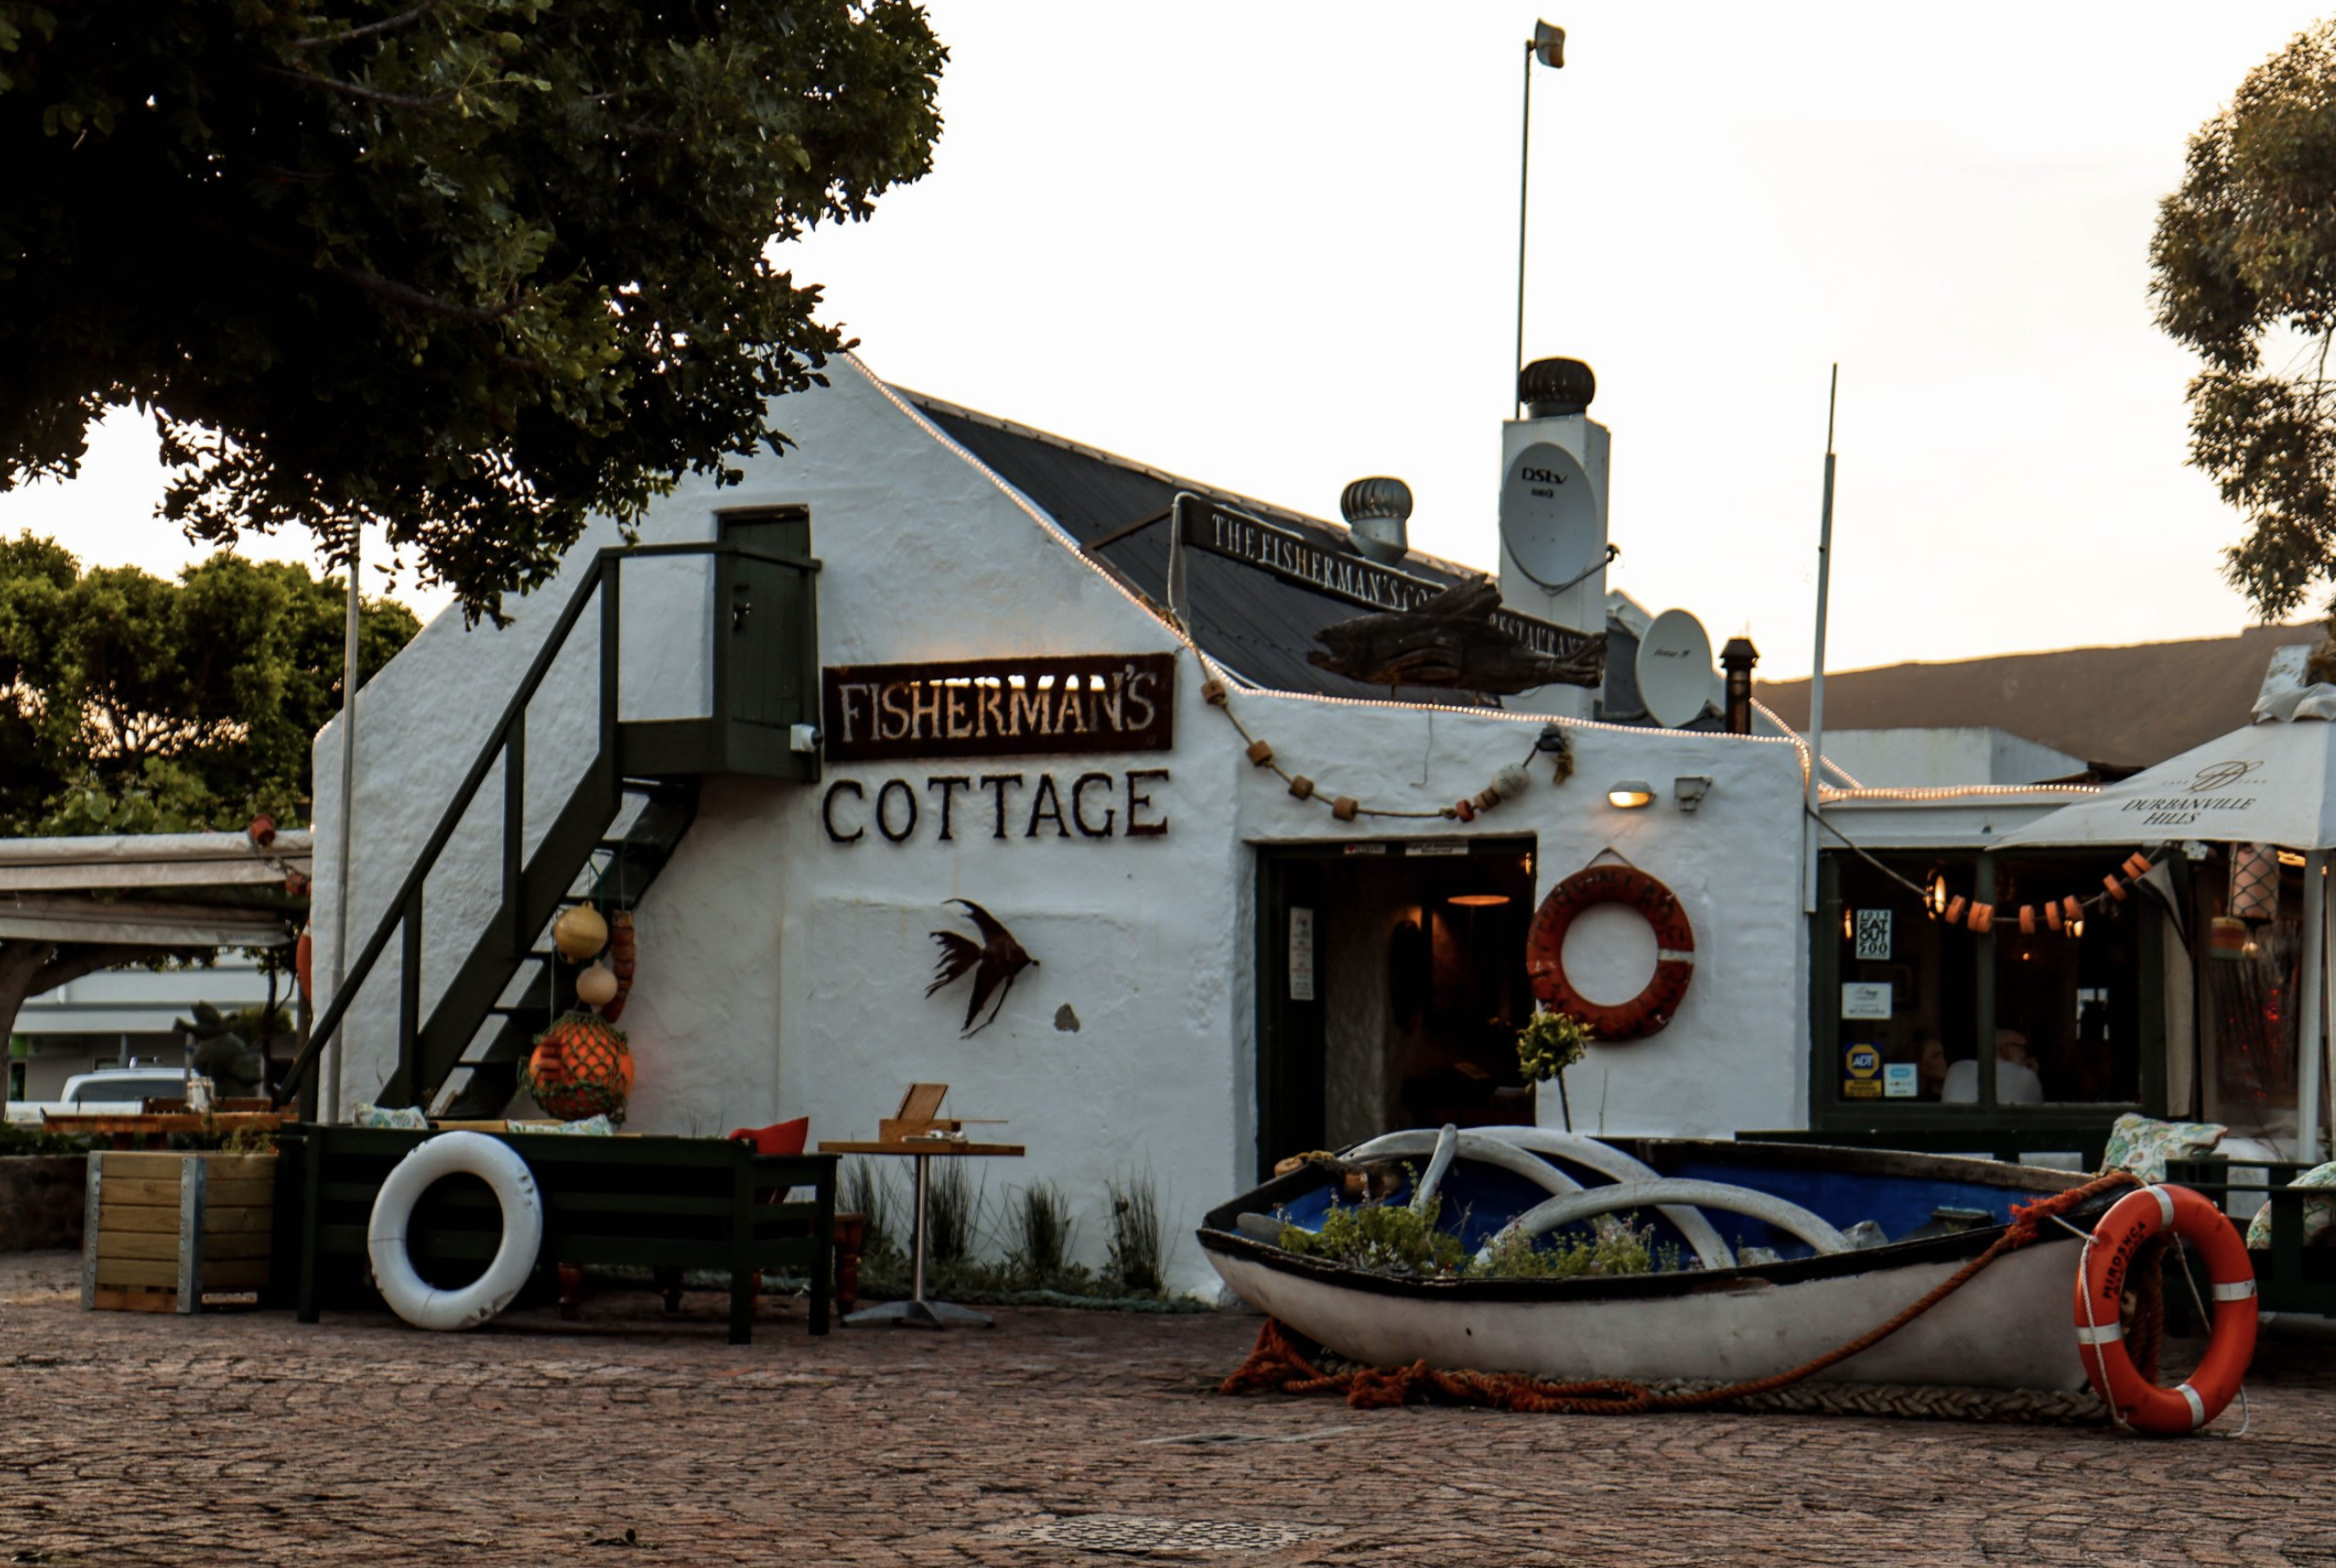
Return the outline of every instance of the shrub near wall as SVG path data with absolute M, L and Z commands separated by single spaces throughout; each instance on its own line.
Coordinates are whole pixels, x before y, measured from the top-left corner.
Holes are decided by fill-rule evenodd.
M 56 1248 L 78 1249 L 82 1246 L 86 1203 L 86 1154 L 0 1156 L 0 1253 Z

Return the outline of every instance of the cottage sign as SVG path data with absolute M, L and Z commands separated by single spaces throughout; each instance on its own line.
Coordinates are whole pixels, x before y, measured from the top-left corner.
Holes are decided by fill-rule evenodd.
M 1175 662 L 1173 654 L 1110 654 L 826 667 L 822 674 L 823 748 L 832 761 L 1160 752 L 1173 749 Z

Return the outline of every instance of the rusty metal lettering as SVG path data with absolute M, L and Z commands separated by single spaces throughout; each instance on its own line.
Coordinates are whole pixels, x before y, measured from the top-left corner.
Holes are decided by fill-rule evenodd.
M 1070 830 L 1066 823 L 1059 794 L 1052 774 L 1042 773 L 1033 794 L 1030 813 L 1024 838 L 1037 837 L 1041 820 L 1051 820 L 1055 825 L 1057 837 L 1070 837 Z
M 1025 775 L 1019 773 L 1008 774 L 983 774 L 978 782 L 982 787 L 994 789 L 995 813 L 993 838 L 1001 840 L 1007 838 L 1006 823 L 1006 792 L 1009 784 L 1017 786 L 1025 784 Z
M 1104 808 L 1101 828 L 1091 825 L 1088 820 L 1085 799 L 1089 785 L 1100 784 L 1108 791 L 1114 782 L 1112 774 L 1099 772 L 1090 772 L 1079 775 L 1071 787 L 1071 816 L 1080 833 L 1087 837 L 1108 838 L 1113 836 L 1118 813 L 1116 808 L 1107 805 Z
M 1163 817 L 1154 822 L 1139 822 L 1138 812 L 1152 807 L 1151 795 L 1138 793 L 1137 781 L 1167 780 L 1171 774 L 1166 768 L 1129 770 L 1125 775 L 1126 833 L 1129 837 L 1163 837 L 1169 832 L 1169 821 Z
M 918 823 L 919 812 L 915 793 L 904 779 L 887 780 L 880 790 L 876 800 L 875 817 L 877 829 L 890 842 L 902 842 L 913 835 Z M 907 823 L 897 833 L 891 825 L 890 803 L 896 788 L 907 809 Z
M 865 837 L 865 827 L 856 828 L 848 834 L 839 832 L 833 814 L 835 802 L 840 794 L 848 791 L 853 798 L 864 801 L 864 790 L 857 781 L 846 779 L 833 782 L 822 795 L 821 812 L 822 825 L 830 841 L 836 843 L 851 843 Z
M 968 775 L 936 775 L 926 781 L 928 792 L 938 792 L 939 796 L 939 828 L 938 838 L 944 842 L 953 841 L 953 799 L 955 791 L 968 789 L 972 782 Z
M 822 672 L 823 750 L 829 762 L 1058 754 L 1083 755 L 1166 752 L 1173 749 L 1175 654 L 1053 656 L 896 665 L 831 667 Z

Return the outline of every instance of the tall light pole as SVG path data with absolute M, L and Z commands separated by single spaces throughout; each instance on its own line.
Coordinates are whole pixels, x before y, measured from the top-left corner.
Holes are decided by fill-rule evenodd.
M 1523 367 L 1523 331 L 1525 283 L 1527 195 L 1529 189 L 1531 85 L 1535 60 L 1551 68 L 1563 67 L 1564 30 L 1537 19 L 1533 36 L 1524 44 L 1516 324 L 1516 339 L 1513 377 L 1514 413 L 1522 415 L 1522 396 L 1518 380 Z

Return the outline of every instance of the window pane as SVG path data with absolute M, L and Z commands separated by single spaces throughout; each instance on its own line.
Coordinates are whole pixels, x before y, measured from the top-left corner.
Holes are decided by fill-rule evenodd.
M 1836 855 L 1844 920 L 1833 938 L 1838 944 L 1840 1058 L 1832 1070 L 1844 1105 L 1881 1105 L 1940 1102 L 1952 1058 L 1975 1055 L 1978 1035 L 1973 938 L 1936 920 L 1932 900 L 1913 890 L 1939 885 L 1967 891 L 1972 884 L 1973 862 L 1970 857 L 1876 856 L 1895 878 L 1856 855 Z
M 2100 887 L 2099 855 L 2000 859 L 1997 864 L 1994 1062 L 1998 1103 L 2137 1103 L 2140 1096 L 2140 930 L 2144 906 L 2131 901 L 2086 909 L 2081 920 L 2053 929 L 2045 905 Z M 2021 930 L 2021 908 L 2033 910 L 2033 930 Z

